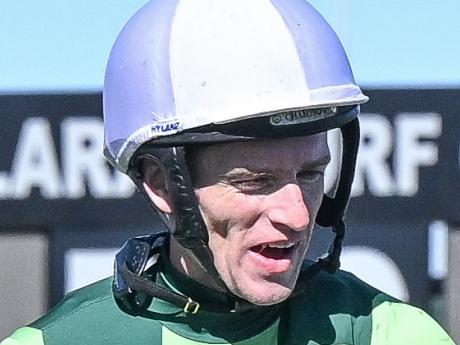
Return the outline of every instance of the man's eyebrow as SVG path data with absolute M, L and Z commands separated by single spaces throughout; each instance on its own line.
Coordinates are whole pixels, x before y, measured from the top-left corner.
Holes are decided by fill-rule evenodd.
M 229 171 L 219 175 L 219 178 L 229 180 L 235 180 L 251 178 L 275 176 L 277 172 L 275 169 L 269 169 L 265 168 L 260 170 L 251 170 L 251 168 L 234 168 Z M 322 156 L 315 160 L 307 162 L 305 162 L 302 166 L 303 169 L 326 166 L 331 160 L 331 156 L 328 154 Z
M 235 168 L 223 174 L 219 175 L 220 178 L 225 179 L 234 180 L 250 178 L 257 177 L 269 176 L 274 174 L 274 172 L 266 170 L 260 171 L 253 171 L 249 169 L 245 168 Z

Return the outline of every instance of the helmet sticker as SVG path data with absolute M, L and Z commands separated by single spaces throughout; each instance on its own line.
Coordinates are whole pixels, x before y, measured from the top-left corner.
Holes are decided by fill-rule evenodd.
M 337 107 L 331 107 L 327 108 L 305 109 L 281 113 L 270 116 L 270 124 L 274 126 L 294 125 L 295 124 L 311 122 L 319 119 L 323 119 L 335 115 L 337 112 Z
M 153 134 L 160 135 L 167 135 L 176 133 L 179 131 L 181 131 L 183 126 L 181 122 L 177 119 L 171 119 L 173 120 L 158 122 L 150 127 Z

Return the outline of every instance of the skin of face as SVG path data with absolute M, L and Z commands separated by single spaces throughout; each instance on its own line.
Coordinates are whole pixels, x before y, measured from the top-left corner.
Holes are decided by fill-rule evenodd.
M 308 246 L 316 216 L 323 197 L 324 181 L 324 170 L 330 159 L 325 132 L 311 136 L 244 142 L 217 144 L 191 150 L 188 156 L 188 160 L 195 186 L 195 192 L 201 213 L 209 232 L 209 246 L 213 254 L 215 265 L 223 281 L 232 293 L 252 303 L 260 305 L 270 305 L 278 303 L 289 297 L 293 290 Z M 268 246 L 291 247 L 287 249 L 274 249 L 279 255 L 261 255 L 260 251 Z M 190 276 L 197 271 L 183 256 L 179 262 Z M 201 274 L 200 281 L 206 281 L 206 277 Z

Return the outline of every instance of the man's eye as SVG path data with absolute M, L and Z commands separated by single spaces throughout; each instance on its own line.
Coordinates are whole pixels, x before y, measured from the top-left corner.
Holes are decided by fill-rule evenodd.
M 297 178 L 299 181 L 306 182 L 314 182 L 316 181 L 320 178 L 324 176 L 324 171 L 322 170 L 307 170 L 309 171 L 304 171 L 300 172 L 297 174 Z

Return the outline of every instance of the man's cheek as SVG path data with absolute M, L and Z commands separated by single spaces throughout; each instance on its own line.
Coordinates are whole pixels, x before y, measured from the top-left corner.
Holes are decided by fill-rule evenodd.
M 322 201 L 324 194 L 323 190 L 323 186 L 322 184 L 320 185 L 315 185 L 314 188 L 309 188 L 308 190 L 304 190 L 303 193 L 303 197 L 305 204 L 306 204 L 309 211 L 312 215 L 316 215 L 317 211 L 318 211 Z
M 248 199 L 245 199 L 246 202 L 241 202 L 233 204 L 229 210 L 228 218 L 231 226 L 242 228 L 246 228 L 251 226 L 260 216 L 263 213 L 260 209 L 261 203 L 251 199 L 248 203 Z

